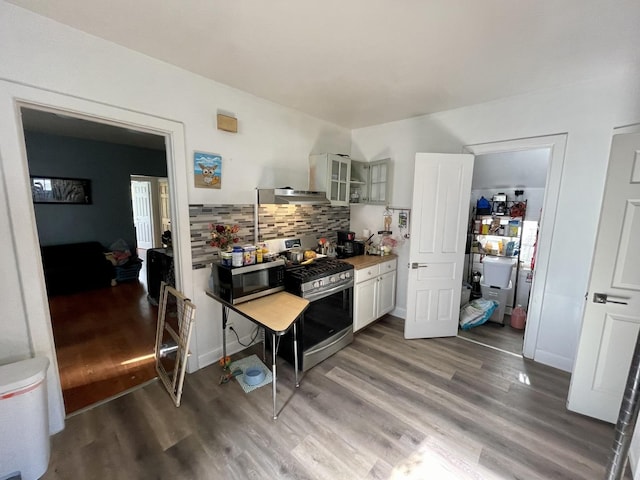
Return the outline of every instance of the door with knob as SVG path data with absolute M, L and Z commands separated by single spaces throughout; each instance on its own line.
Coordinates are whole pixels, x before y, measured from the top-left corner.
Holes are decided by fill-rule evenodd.
M 407 313 L 405 321 L 405 338 L 425 338 L 455 336 L 458 330 L 459 313 L 466 239 L 466 227 L 469 214 L 469 203 L 474 160 L 474 156 L 469 154 L 450 154 L 418 153 L 415 160 L 411 234 L 407 295 Z
M 640 235 L 640 133 L 615 135 L 613 139 L 589 285 L 584 311 L 581 331 L 568 399 L 568 409 L 613 423 L 617 419 L 636 341 L 640 328 L 640 254 L 638 250 L 638 239 Z

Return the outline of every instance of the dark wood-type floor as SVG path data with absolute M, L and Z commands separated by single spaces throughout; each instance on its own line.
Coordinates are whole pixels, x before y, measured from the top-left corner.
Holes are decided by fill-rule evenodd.
M 457 338 L 405 341 L 402 320 L 390 316 L 358 333 L 352 344 L 304 374 L 299 391 L 292 392 L 292 368 L 279 360 L 278 401 L 288 400 L 276 422 L 271 419 L 271 389 L 268 385 L 246 395 L 236 381 L 219 385 L 220 369 L 215 364 L 187 376 L 181 407 L 176 409 L 158 381 L 68 419 L 65 430 L 53 437 L 51 463 L 45 479 L 97 479 L 116 478 L 139 479 L 390 479 L 603 479 L 614 426 L 566 411 L 565 404 L 569 383 L 569 374 Z
M 459 330 L 458 334 L 462 337 L 487 345 L 521 355 L 523 350 L 524 331 L 510 327 L 510 315 L 505 315 L 505 325 L 503 326 L 497 323 L 489 322 L 467 330 Z
M 157 317 L 157 308 L 149 304 L 146 297 L 146 288 L 144 282 L 133 281 L 106 288 L 75 294 L 50 297 L 49 301 L 56 352 L 62 387 L 66 413 L 69 414 L 135 387 L 156 377 L 153 355 Z

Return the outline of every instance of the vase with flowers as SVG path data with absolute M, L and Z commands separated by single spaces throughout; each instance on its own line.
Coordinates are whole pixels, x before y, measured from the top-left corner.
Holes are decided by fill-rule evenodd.
M 219 248 L 222 251 L 230 250 L 234 245 L 240 241 L 238 234 L 240 229 L 238 225 L 209 224 L 211 239 L 209 243 L 211 247 Z

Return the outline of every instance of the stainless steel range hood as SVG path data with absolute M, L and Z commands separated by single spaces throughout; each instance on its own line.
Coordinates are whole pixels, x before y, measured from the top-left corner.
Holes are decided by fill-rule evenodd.
M 289 187 L 282 188 L 258 189 L 258 204 L 290 204 L 313 205 L 326 205 L 330 204 L 325 192 L 298 190 L 293 189 Z

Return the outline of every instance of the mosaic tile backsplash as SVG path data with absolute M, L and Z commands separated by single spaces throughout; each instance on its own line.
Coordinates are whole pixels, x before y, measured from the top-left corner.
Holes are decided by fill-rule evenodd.
M 293 237 L 304 235 L 315 235 L 319 238 L 324 236 L 334 243 L 337 239 L 337 230 L 349 230 L 350 208 L 324 205 L 259 205 L 258 209 L 259 217 L 259 241 L 276 238 Z M 241 244 L 254 243 L 254 205 L 189 205 L 193 269 L 204 268 L 216 258 L 216 249 L 209 246 L 210 236 L 209 225 L 214 224 L 232 225 L 237 224 L 240 228 L 238 235 Z

